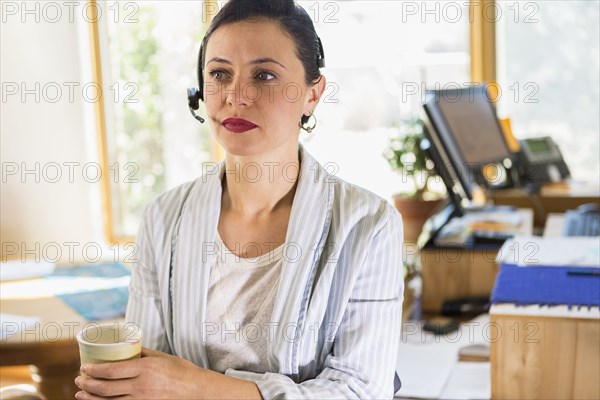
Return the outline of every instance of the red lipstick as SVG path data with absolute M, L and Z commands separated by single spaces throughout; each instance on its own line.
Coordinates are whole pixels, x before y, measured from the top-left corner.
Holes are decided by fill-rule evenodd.
M 235 133 L 241 133 L 252 129 L 256 127 L 256 125 L 246 120 L 237 118 L 226 118 L 221 124 L 228 130 Z

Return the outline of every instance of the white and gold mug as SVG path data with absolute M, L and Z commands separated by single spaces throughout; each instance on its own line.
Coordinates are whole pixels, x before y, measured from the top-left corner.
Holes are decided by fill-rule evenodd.
M 91 363 L 92 364 L 122 361 L 133 359 L 141 357 L 142 341 L 142 330 L 134 323 L 122 323 L 114 322 L 101 324 L 95 323 L 87 324 L 82 331 L 77 334 L 77 340 L 79 345 L 81 364 Z

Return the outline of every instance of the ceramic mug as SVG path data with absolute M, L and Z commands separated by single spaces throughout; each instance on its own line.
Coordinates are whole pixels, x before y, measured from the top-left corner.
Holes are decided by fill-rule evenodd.
M 77 334 L 77 340 L 79 345 L 81 364 L 92 363 L 92 364 L 122 361 L 133 359 L 141 357 L 142 341 L 142 330 L 134 323 L 122 323 L 114 322 L 101 324 L 95 323 L 87 324 L 82 331 Z

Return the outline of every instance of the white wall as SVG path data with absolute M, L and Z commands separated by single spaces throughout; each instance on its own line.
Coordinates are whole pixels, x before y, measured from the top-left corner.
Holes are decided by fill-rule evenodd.
M 69 246 L 64 242 L 77 242 L 72 246 L 75 260 L 95 258 L 93 249 L 88 249 L 90 253 L 82 257 L 82 247 L 89 242 L 103 244 L 99 183 L 88 183 L 94 178 L 95 168 L 89 168 L 87 176 L 83 176 L 83 165 L 92 162 L 97 166 L 96 140 L 92 116 L 94 104 L 82 97 L 82 86 L 91 81 L 87 35 L 80 12 L 75 12 L 73 22 L 69 21 L 66 8 L 59 22 L 51 23 L 40 14 L 40 22 L 35 22 L 36 15 L 18 13 L 14 16 L 7 12 L 4 2 L 2 9 L 0 69 L 2 85 L 1 122 L 1 154 L 2 170 L 1 211 L 2 259 L 19 257 L 28 249 L 40 249 L 28 257 L 55 258 L 58 248 L 62 254 L 61 261 L 69 261 Z M 23 174 L 23 167 L 34 170 L 39 162 L 38 174 Z M 22 97 L 21 87 L 37 92 Z M 72 180 L 69 176 L 69 167 L 63 163 L 80 163 L 73 166 Z M 69 99 L 69 86 L 75 85 L 73 98 Z M 14 175 L 10 174 L 15 162 L 19 171 Z M 10 96 L 15 84 L 19 93 Z M 57 98 L 56 86 L 61 89 L 62 95 Z M 56 183 L 50 182 L 55 179 L 59 171 L 61 175 Z M 54 168 L 50 163 L 57 163 L 61 169 Z M 90 88 L 89 98 L 95 93 Z M 40 90 L 35 90 L 38 81 Z

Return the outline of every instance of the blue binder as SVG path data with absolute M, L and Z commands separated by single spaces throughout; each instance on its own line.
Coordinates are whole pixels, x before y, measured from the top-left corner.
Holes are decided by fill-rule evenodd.
M 554 305 L 583 306 L 600 306 L 600 268 L 580 267 L 567 267 L 545 266 L 525 267 L 509 264 L 501 264 L 499 273 L 496 279 L 491 299 L 493 304 L 502 303 L 513 303 L 519 305 Z

